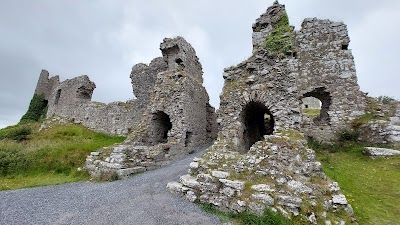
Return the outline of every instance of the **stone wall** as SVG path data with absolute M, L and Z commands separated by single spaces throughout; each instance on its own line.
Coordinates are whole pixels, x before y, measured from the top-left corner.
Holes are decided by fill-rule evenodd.
M 224 211 L 228 210 L 236 213 L 248 211 L 258 214 L 262 214 L 266 208 L 279 212 L 289 218 L 297 217 L 296 221 L 302 221 L 302 224 L 344 224 L 352 221 L 353 210 L 342 193 L 337 183 L 330 180 L 323 173 L 321 163 L 315 160 L 315 152 L 305 147 L 306 140 L 292 140 L 290 136 L 280 135 L 265 136 L 265 140 L 258 142 L 251 147 L 250 151 L 245 154 L 241 154 L 218 145 L 214 145 L 200 158 L 195 158 L 191 164 L 189 174 L 180 177 L 180 181 L 168 183 L 167 188 L 172 192 L 182 196 L 192 202 L 197 201 L 211 204 Z
M 93 130 L 109 134 L 126 135 L 138 124 L 143 110 L 138 103 L 141 100 L 131 100 L 127 102 L 115 102 L 107 104 L 91 101 L 93 91 L 96 87 L 94 83 L 85 75 L 59 82 L 59 76 L 49 77 L 49 73 L 42 70 L 35 93 L 40 94 L 44 94 L 45 98 L 48 102 L 47 118 L 57 116 L 69 119 L 73 122 L 81 124 Z
M 353 56 L 349 48 L 350 40 L 346 25 L 341 22 L 334 22 L 327 20 L 315 19 L 305 19 L 303 23 L 300 31 L 296 32 L 296 47 L 297 53 L 299 74 L 297 80 L 299 93 L 299 97 L 313 97 L 317 98 L 322 102 L 321 115 L 313 120 L 304 119 L 302 123 L 302 130 L 306 133 L 319 139 L 328 141 L 335 138 L 335 132 L 348 128 L 348 124 L 354 119 L 365 113 L 366 101 L 364 94 L 359 89 Z
M 320 100 L 314 97 L 306 97 L 302 99 L 302 109 L 321 109 L 322 104 Z
M 253 53 L 250 58 L 236 66 L 225 68 L 223 76 L 225 81 L 222 93 L 220 97 L 221 101 L 217 121 L 220 127 L 217 140 L 200 159 L 195 159 L 191 166 L 190 174 L 181 177 L 179 182 L 171 182 L 167 187 L 172 191 L 184 196 L 189 200 L 209 203 L 223 210 L 238 212 L 249 210 L 261 214 L 265 207 L 280 212 L 288 217 L 295 217 L 306 224 L 341 224 L 352 221 L 352 209 L 337 184 L 329 180 L 323 172 L 320 163 L 316 161 L 314 151 L 306 147 L 303 132 L 320 140 L 329 141 L 335 139 L 335 133 L 349 126 L 351 120 L 365 113 L 365 96 L 358 88 L 353 58 L 348 48 L 349 40 L 344 23 L 335 23 L 327 20 L 305 19 L 301 31 L 296 31 L 286 23 L 286 14 L 285 7 L 276 1 L 253 25 Z M 313 120 L 301 114 L 302 98 L 315 97 L 322 102 L 320 116 Z M 279 34 L 279 26 L 285 26 L 286 33 Z M 277 49 L 284 40 L 286 45 L 284 49 Z M 267 43 L 269 39 L 276 43 Z M 346 213 L 338 213 L 341 209 Z
M 100 177 L 104 174 L 116 172 L 121 177 L 147 170 L 163 165 L 177 156 L 190 153 L 200 146 L 207 144 L 214 140 L 217 132 L 216 127 L 214 108 L 209 105 L 209 97 L 202 83 L 202 73 L 200 64 L 193 48 L 182 37 L 166 38 L 160 46 L 166 66 L 166 71 L 156 73 L 154 88 L 148 95 L 149 101 L 144 111 L 140 122 L 128 137 L 125 143 L 100 150 L 91 154 L 87 159 L 86 166 L 93 177 Z M 157 70 L 150 70 L 146 67 L 140 65 L 135 67 L 137 71 L 143 70 L 151 76 Z

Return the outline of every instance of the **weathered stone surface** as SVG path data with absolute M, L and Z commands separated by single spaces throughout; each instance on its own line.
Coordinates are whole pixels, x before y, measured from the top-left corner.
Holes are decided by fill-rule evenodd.
M 332 202 L 335 204 L 346 205 L 348 204 L 347 200 L 343 194 L 338 194 L 340 195 L 333 195 L 332 198 Z
M 368 156 L 378 157 L 381 156 L 400 156 L 400 151 L 396 150 L 383 148 L 369 147 L 365 147 L 363 153 L 364 154 Z
M 259 192 L 275 192 L 275 189 L 272 188 L 268 185 L 264 184 L 260 184 L 258 185 L 254 185 L 250 188 L 252 189 Z
M 290 189 L 294 190 L 299 193 L 311 193 L 312 191 L 313 190 L 302 183 L 298 181 L 296 181 L 292 180 L 287 183 L 287 184 Z
M 230 180 L 226 179 L 219 179 L 220 182 L 224 184 L 224 185 L 232 188 L 238 190 L 243 190 L 244 188 L 245 183 L 242 181 L 235 180 L 235 181 Z
M 190 190 L 189 188 L 185 187 L 180 183 L 176 182 L 171 182 L 167 184 L 167 188 L 172 192 L 180 194 L 182 193 L 186 193 L 189 189 Z
M 268 206 L 273 206 L 274 204 L 274 200 L 270 195 L 262 194 L 253 194 L 252 193 L 251 198 L 260 202 Z
M 149 66 L 142 64 L 133 66 L 131 76 L 133 88 L 137 99 L 133 105 L 140 109 L 127 112 L 127 115 L 132 116 L 136 122 L 132 123 L 125 119 L 121 121 L 127 124 L 134 125 L 128 138 L 122 145 L 116 145 L 96 156 L 92 154 L 86 163 L 89 171 L 93 176 L 99 175 L 99 171 L 106 170 L 125 169 L 116 173 L 122 175 L 127 174 L 130 168 L 142 167 L 147 170 L 156 168 L 165 164 L 179 155 L 191 153 L 195 148 L 208 144 L 215 139 L 217 130 L 214 108 L 209 105 L 209 97 L 202 83 L 202 68 L 194 50 L 181 36 L 174 38 L 166 38 L 160 46 L 163 57 L 154 59 Z M 198 160 L 190 165 L 192 171 L 195 172 L 199 166 Z
M 199 187 L 199 183 L 196 179 L 196 178 L 189 175 L 185 175 L 180 177 L 180 182 L 184 185 L 191 188 L 198 187 Z
M 211 172 L 212 176 L 213 176 L 220 179 L 224 179 L 228 177 L 229 175 L 229 173 L 221 171 L 213 171 Z

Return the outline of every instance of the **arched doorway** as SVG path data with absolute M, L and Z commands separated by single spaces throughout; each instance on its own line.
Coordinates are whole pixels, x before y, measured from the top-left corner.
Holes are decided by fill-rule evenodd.
M 329 122 L 330 120 L 328 112 L 331 104 L 331 98 L 330 93 L 325 90 L 325 88 L 321 87 L 322 88 L 317 88 L 312 91 L 305 94 L 303 96 L 302 100 L 304 106 L 304 99 L 317 99 L 317 102 L 318 100 L 320 105 L 319 110 L 319 114 L 315 115 L 311 117 L 316 124 L 324 124 Z M 304 108 L 303 110 L 303 115 L 304 113 Z
M 243 136 L 244 151 L 247 152 L 253 144 L 258 141 L 262 140 L 264 135 L 269 135 L 273 134 L 274 128 L 274 118 L 272 114 L 266 106 L 260 102 L 256 102 L 252 101 L 246 105 L 242 113 L 242 119 L 244 127 Z
M 165 113 L 161 111 L 159 111 L 153 114 L 153 130 L 154 144 L 165 143 L 169 142 L 168 141 L 168 133 L 172 128 L 172 124 L 169 116 Z

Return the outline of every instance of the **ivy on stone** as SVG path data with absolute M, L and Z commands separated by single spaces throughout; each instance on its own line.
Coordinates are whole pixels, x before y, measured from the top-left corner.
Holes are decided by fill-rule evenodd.
M 23 116 L 20 121 L 20 123 L 27 123 L 31 122 L 38 121 L 45 118 L 47 111 L 47 102 L 44 97 L 44 95 L 40 95 L 34 94 L 34 95 L 30 103 L 29 107 L 27 111 Z

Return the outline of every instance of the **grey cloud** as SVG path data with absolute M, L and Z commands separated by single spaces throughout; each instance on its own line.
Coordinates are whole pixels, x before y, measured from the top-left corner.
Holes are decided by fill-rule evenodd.
M 254 21 L 274 1 L 212 0 L 194 1 L 173 0 L 165 1 L 160 0 L 134 1 L 83 0 L 73 2 L 65 0 L 5 0 L 0 2 L 0 29 L 3 33 L 0 37 L 0 99 L 1 103 L 0 118 L 0 127 L 4 124 L 16 123 L 19 117 L 9 115 L 22 115 L 28 106 L 41 69 L 47 69 L 52 74 L 59 74 L 63 80 L 87 73 L 97 86 L 93 98 L 97 101 L 108 102 L 119 100 L 124 101 L 133 97 L 129 77 L 131 67 L 138 62 L 149 63 L 151 59 L 160 55 L 159 44 L 164 37 L 181 35 L 193 44 L 204 67 L 204 84 L 209 92 L 212 104 L 217 107 L 219 103 L 219 97 L 223 84 L 222 74 L 223 68 L 239 63 L 251 55 L 251 26 Z M 400 17 L 400 2 L 389 0 L 376 1 L 348 0 L 333 1 L 323 0 L 281 0 L 286 5 L 292 24 L 299 28 L 304 17 L 320 17 L 343 21 L 348 24 L 360 82 L 361 89 L 375 95 L 384 94 L 400 98 L 400 94 L 394 84 L 400 82 L 397 72 L 397 59 L 399 33 L 394 28 Z M 386 24 L 379 23 L 379 29 L 370 26 L 378 19 Z M 380 12 L 388 12 L 378 15 L 375 19 L 370 18 Z

